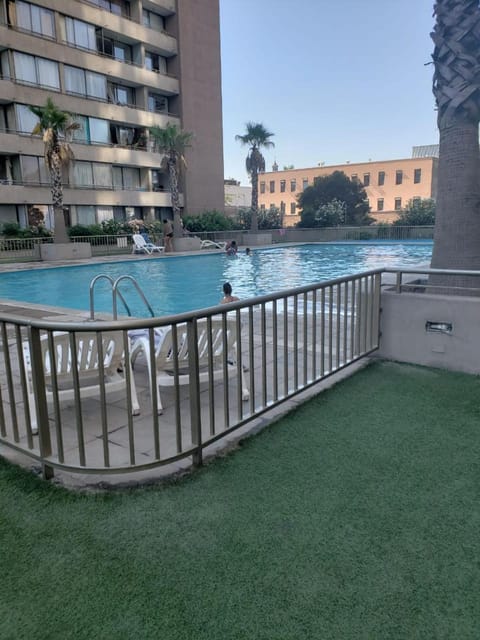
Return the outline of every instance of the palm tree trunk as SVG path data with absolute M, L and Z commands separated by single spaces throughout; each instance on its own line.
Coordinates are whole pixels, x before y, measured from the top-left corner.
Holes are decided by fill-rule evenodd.
M 475 270 L 480 270 L 480 157 L 478 124 L 464 121 L 451 121 L 440 128 L 440 147 L 438 173 L 438 190 L 434 239 L 434 246 L 431 264 L 432 268 Z M 448 285 L 453 286 L 476 286 L 472 278 L 456 276 L 448 278 Z
M 254 233 L 258 232 L 258 171 L 252 171 L 251 175 L 252 187 L 251 210 L 251 228 L 250 230 Z
M 57 153 L 54 153 L 52 157 L 52 164 L 50 173 L 51 181 L 51 189 L 54 214 L 54 244 L 62 244 L 69 243 L 69 238 L 67 234 L 63 209 L 63 193 L 61 167 L 60 159 Z
M 178 175 L 176 163 L 172 161 L 168 161 L 169 177 L 169 183 L 171 195 L 171 199 L 173 214 L 173 223 L 174 237 L 182 237 L 181 213 L 178 184 Z

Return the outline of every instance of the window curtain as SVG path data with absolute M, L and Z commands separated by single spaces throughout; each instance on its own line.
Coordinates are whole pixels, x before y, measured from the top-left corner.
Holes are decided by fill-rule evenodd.
M 77 186 L 93 186 L 93 177 L 92 166 L 90 162 L 85 162 L 75 161 L 73 169 L 73 173 L 74 183 Z
M 38 83 L 42 86 L 44 86 L 58 90 L 60 89 L 58 65 L 56 62 L 42 58 L 36 58 L 38 74 Z
M 121 189 L 123 188 L 123 183 L 122 168 L 120 167 L 113 167 L 112 170 L 113 180 L 113 184 L 114 188 Z
M 89 118 L 90 141 L 93 143 L 108 143 L 110 142 L 108 121 L 100 119 L 94 118 Z
M 97 186 L 101 186 L 111 188 L 112 186 L 112 169 L 111 165 L 102 163 L 93 163 L 93 174 L 94 184 Z
M 15 4 L 16 16 L 16 22 L 17 26 L 23 29 L 30 31 L 32 30 L 32 26 L 30 9 L 30 5 L 24 2 L 18 0 Z
M 76 209 L 77 215 L 77 224 L 86 225 L 86 226 L 91 225 L 96 223 L 96 216 L 95 207 L 92 205 L 77 205 Z
M 65 90 L 68 92 L 84 95 L 86 94 L 85 75 L 84 71 L 81 69 L 64 65 L 65 81 Z
M 26 105 L 16 105 L 18 128 L 19 131 L 25 133 L 31 133 L 35 127 L 38 122 L 38 118 L 34 115 Z
M 22 179 L 24 182 L 35 183 L 39 183 L 40 179 L 38 157 L 36 156 L 21 156 L 21 169 Z
M 98 206 L 97 209 L 97 219 L 98 223 L 100 223 L 104 221 L 111 220 L 113 219 L 113 207 L 104 207 Z
M 86 92 L 88 96 L 90 96 L 106 100 L 107 98 L 107 86 L 106 77 L 100 74 L 88 71 L 85 72 L 86 80 Z
M 123 180 L 124 188 L 134 190 L 139 189 L 140 185 L 140 174 L 138 169 L 126 167 L 123 170 Z
M 17 52 L 14 52 L 14 58 L 15 74 L 17 79 L 22 81 L 31 83 L 35 85 L 37 81 L 35 63 L 35 58 L 29 55 Z

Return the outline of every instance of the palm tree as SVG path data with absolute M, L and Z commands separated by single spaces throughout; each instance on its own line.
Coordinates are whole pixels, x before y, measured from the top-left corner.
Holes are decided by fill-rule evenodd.
M 246 122 L 246 133 L 243 135 L 236 135 L 235 139 L 241 142 L 241 144 L 249 147 L 249 152 L 246 159 L 246 169 L 251 178 L 252 188 L 251 211 L 251 232 L 258 232 L 258 173 L 265 171 L 265 160 L 260 150 L 262 148 L 269 148 L 274 147 L 274 143 L 270 139 L 274 134 L 268 131 L 262 123 Z
M 190 147 L 193 137 L 192 133 L 180 130 L 176 125 L 168 123 L 164 128 L 156 126 L 150 128 L 150 134 L 154 142 L 155 149 L 160 153 L 164 154 L 161 164 L 161 169 L 168 170 L 169 184 L 173 214 L 173 222 L 174 238 L 182 235 L 181 213 L 178 182 L 182 167 L 186 169 L 186 164 L 184 156 L 186 149 Z
M 440 146 L 438 172 L 438 187 L 432 268 L 480 270 L 480 161 L 479 138 L 480 102 L 480 12 L 478 0 L 437 0 L 434 9 L 436 22 L 432 36 L 435 45 L 432 57 L 434 64 L 433 91 L 438 109 L 438 125 L 440 137 Z M 447 279 L 450 286 L 472 286 L 472 279 L 457 277 Z M 446 284 L 445 279 L 441 280 L 436 276 L 433 282 Z
M 61 110 L 48 98 L 44 107 L 29 106 L 30 110 L 38 117 L 39 121 L 32 130 L 32 135 L 43 134 L 45 162 L 50 174 L 52 201 L 54 212 L 54 243 L 68 243 L 69 239 L 66 230 L 63 207 L 62 167 L 68 167 L 73 159 L 73 153 L 67 141 L 60 141 L 61 136 L 67 137 L 70 132 L 79 128 L 79 124 L 72 121 L 70 114 Z

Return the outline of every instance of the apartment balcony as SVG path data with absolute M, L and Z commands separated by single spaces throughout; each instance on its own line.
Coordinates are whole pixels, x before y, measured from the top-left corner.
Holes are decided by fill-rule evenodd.
M 140 189 L 125 189 L 98 187 L 93 185 L 84 187 L 75 187 L 71 185 L 63 185 L 64 205 L 85 205 L 118 206 L 171 207 L 171 201 L 170 191 L 148 191 Z M 51 202 L 51 192 L 50 185 L 42 183 L 22 183 L 7 181 L 0 181 L 0 201 L 4 204 L 47 204 Z
M 0 25 L 0 38 L 3 48 L 18 50 L 31 55 L 39 56 L 56 61 L 62 61 L 64 64 L 82 68 L 108 76 L 110 80 L 118 80 L 134 86 L 144 86 L 167 95 L 179 95 L 179 79 L 169 75 L 152 71 L 136 64 L 129 63 L 106 56 L 96 51 L 72 47 L 67 44 L 39 38 L 27 33 L 10 29 L 4 25 Z M 0 95 L 5 95 L 3 91 Z
M 165 55 L 170 56 L 178 54 L 177 39 L 163 31 L 158 31 L 144 27 L 143 25 L 131 19 L 111 13 L 93 5 L 82 2 L 68 2 L 68 11 L 65 10 L 65 0 L 50 0 L 48 8 L 57 12 L 62 15 L 66 14 L 69 16 L 122 35 L 122 39 L 126 39 L 132 43 L 139 42 L 144 42 L 147 46 L 151 46 L 161 51 Z M 160 2 L 160 6 L 167 5 L 175 5 L 174 0 L 165 0 Z M 176 12 L 173 7 L 170 12 Z
M 175 0 L 143 0 L 143 8 L 155 11 L 163 15 L 170 15 L 176 13 L 176 7 Z

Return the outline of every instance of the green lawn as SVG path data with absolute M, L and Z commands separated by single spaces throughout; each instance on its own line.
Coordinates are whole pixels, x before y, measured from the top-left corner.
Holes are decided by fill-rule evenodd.
M 479 639 L 480 631 L 480 381 L 478 377 L 388 363 L 376 363 L 314 399 L 244 444 L 236 451 L 183 480 L 168 485 L 99 495 L 69 493 L 0 461 L 0 639 L 196 640 L 411 639 Z

